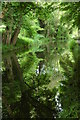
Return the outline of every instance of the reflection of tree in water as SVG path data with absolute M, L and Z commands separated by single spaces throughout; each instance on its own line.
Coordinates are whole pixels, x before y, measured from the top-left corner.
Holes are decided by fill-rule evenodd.
M 22 75 L 22 72 L 16 56 L 15 54 L 11 54 L 3 59 L 4 63 L 5 70 L 3 72 L 3 118 L 23 118 L 21 119 L 30 118 L 53 118 L 53 113 L 55 117 L 56 116 L 56 112 L 55 107 L 56 103 L 55 102 L 56 89 L 55 88 L 52 90 L 47 89 L 45 85 L 49 83 L 48 82 L 49 76 L 46 74 L 42 74 L 37 76 L 34 74 L 30 73 L 30 75 L 34 76 L 31 78 L 34 79 L 35 84 L 30 84 L 28 80 L 28 84 L 26 79 L 25 83 L 23 80 L 23 75 L 24 73 L 24 78 L 25 76 L 25 72 L 27 72 L 27 77 L 28 79 L 28 72 L 30 72 L 29 69 L 31 69 L 32 66 L 29 66 L 29 68 L 27 68 L 23 69 L 23 73 Z M 33 64 L 35 62 L 29 54 L 29 58 L 28 59 L 30 63 L 30 57 L 31 59 L 31 63 Z M 25 66 L 27 66 L 28 67 L 28 64 L 31 64 L 27 62 L 26 63 L 27 59 L 25 62 Z M 33 57 L 34 59 L 34 56 Z M 29 79 L 30 81 L 30 78 Z
M 75 62 L 71 62 L 70 60 L 70 56 L 67 56 L 66 60 L 65 57 L 63 61 L 61 58 L 61 65 L 64 70 L 64 75 L 66 78 L 65 80 L 61 81 L 60 90 L 60 96 L 59 96 L 61 101 L 62 109 L 63 109 L 61 113 L 59 115 L 60 118 L 80 118 L 80 56 L 78 50 L 76 55 L 76 49 L 74 49 L 73 53 L 73 57 Z
M 57 113 L 55 111 L 55 109 L 52 109 L 53 108 L 49 106 L 50 104 L 49 102 L 48 104 L 43 102 L 44 101 L 38 100 L 39 98 L 36 99 L 36 98 L 37 97 L 32 95 L 33 90 L 32 92 L 30 88 L 30 91 L 29 89 L 23 93 L 22 94 L 21 99 L 19 103 L 20 109 L 19 108 L 19 113 L 17 113 L 15 117 L 22 118 L 52 118 L 53 116 L 53 112 Z M 45 102 L 47 102 L 46 99 Z M 18 107 L 17 105 L 16 107 Z M 54 108 L 54 105 L 53 107 Z

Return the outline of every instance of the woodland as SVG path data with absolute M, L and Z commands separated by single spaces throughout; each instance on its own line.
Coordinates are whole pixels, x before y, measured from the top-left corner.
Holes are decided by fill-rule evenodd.
M 63 119 L 64 118 L 69 118 L 70 120 L 74 118 L 80 118 L 80 2 L 44 2 L 38 1 L 40 2 L 1 2 L 1 8 L 0 20 L 3 22 L 0 22 L 0 32 L 2 35 L 2 42 L 0 42 L 0 50 L 2 50 L 2 67 L 0 72 L 2 73 L 2 120 L 18 120 L 16 119 L 25 120 L 32 119 L 36 120 L 41 119 L 50 119 L 50 120 L 59 118 Z

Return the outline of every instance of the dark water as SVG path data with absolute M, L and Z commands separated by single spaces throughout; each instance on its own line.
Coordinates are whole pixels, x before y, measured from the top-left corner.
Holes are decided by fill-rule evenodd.
M 3 110 L 3 119 L 11 119 L 15 120 L 17 119 L 26 120 L 34 118 L 35 119 L 43 119 L 48 118 L 48 119 L 61 118 L 78 118 L 80 113 L 80 103 L 79 105 L 80 99 L 80 86 L 79 88 L 80 83 L 79 79 L 75 81 L 76 76 L 74 75 L 71 79 L 70 77 L 70 81 L 66 80 L 63 79 L 65 79 L 63 75 L 59 70 L 60 70 L 59 59 L 61 55 L 61 52 L 58 52 L 58 50 L 56 47 L 54 52 L 52 47 L 47 46 L 47 48 L 42 52 L 33 52 L 25 50 L 25 51 L 14 53 L 16 52 L 9 53 L 5 55 L 3 55 L 3 75 L 2 73 L 3 81 L 2 89 L 3 91 L 2 95 L 3 97 L 3 107 L 2 112 Z M 77 74 L 76 74 L 78 79 L 79 75 Z M 78 73 L 78 68 L 77 71 Z

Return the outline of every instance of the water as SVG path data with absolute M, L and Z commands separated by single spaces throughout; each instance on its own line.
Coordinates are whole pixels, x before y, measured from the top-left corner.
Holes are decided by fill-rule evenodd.
M 68 116 L 70 117 L 70 116 L 74 118 L 79 116 L 78 106 L 79 102 L 79 93 L 78 80 L 75 84 L 75 81 L 60 81 L 64 79 L 64 78 L 60 71 L 59 59 L 61 55 L 61 53 L 56 51 L 53 51 L 51 46 L 49 49 L 49 46 L 47 50 L 46 48 L 43 52 L 33 52 L 25 50 L 15 53 L 16 52 L 12 52 L 5 55 L 4 53 L 3 57 L 3 61 L 2 65 L 3 65 L 2 69 L 3 85 L 2 83 L 3 91 L 2 95 L 3 97 L 3 110 L 2 108 L 3 114 L 3 118 L 6 119 L 15 119 L 13 120 L 19 119 L 23 120 L 35 118 L 33 119 L 51 118 L 49 119 L 60 117 L 64 118 Z M 70 110 L 70 115 L 68 114 L 69 112 Z M 58 92 L 61 91 L 61 93 Z M 75 103 L 76 105 L 73 104 Z

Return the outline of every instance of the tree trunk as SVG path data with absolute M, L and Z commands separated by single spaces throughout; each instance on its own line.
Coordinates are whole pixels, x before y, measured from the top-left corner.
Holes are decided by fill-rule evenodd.
M 6 33 L 4 31 L 2 34 L 2 43 L 5 44 L 6 44 Z
M 26 87 L 23 79 L 23 74 L 21 70 L 20 66 L 18 62 L 18 60 L 16 56 L 16 54 L 12 54 L 12 62 L 14 65 L 15 70 L 16 69 L 17 76 L 20 82 L 21 93 L 25 91 Z
M 4 64 L 6 69 L 7 79 L 8 77 L 8 82 L 12 82 L 14 79 L 14 77 L 12 67 L 12 63 L 11 58 L 12 57 L 8 56 L 4 59 Z
M 6 43 L 8 46 L 10 42 L 9 41 L 9 30 L 7 30 L 7 34 Z
M 14 36 L 12 37 L 11 44 L 15 45 L 17 41 L 18 35 L 20 31 L 20 27 L 19 27 L 17 28 L 16 28 L 14 32 Z
M 10 116 L 13 118 L 13 115 L 12 110 L 8 102 L 8 101 L 5 96 L 2 96 L 3 103 L 5 106 Z
M 20 21 L 18 21 L 18 23 L 16 24 L 18 24 L 15 29 L 14 31 L 14 35 L 12 36 L 11 43 L 12 45 L 16 45 L 17 39 L 18 39 L 18 35 L 19 35 L 22 22 L 22 19 L 20 15 Z

